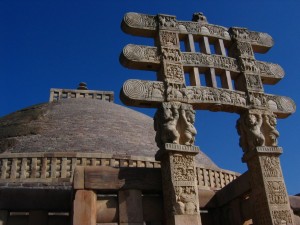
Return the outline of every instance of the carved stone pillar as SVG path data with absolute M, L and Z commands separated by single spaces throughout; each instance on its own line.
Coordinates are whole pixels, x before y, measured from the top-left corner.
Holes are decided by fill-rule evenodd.
M 190 105 L 176 102 L 164 102 L 157 112 L 155 118 L 155 126 L 157 133 L 156 139 L 157 143 L 160 148 L 156 155 L 156 159 L 161 161 L 162 173 L 163 194 L 164 196 L 165 224 L 170 225 L 190 225 L 201 224 L 199 208 L 198 191 L 195 164 L 195 155 L 199 153 L 199 148 L 193 145 L 196 131 L 193 125 L 194 121 L 194 112 Z
M 237 123 L 237 128 L 240 135 L 240 145 L 244 150 L 243 162 L 246 162 L 249 170 L 251 187 L 252 191 L 251 196 L 253 199 L 254 208 L 253 223 L 259 225 L 281 225 L 283 224 L 290 225 L 294 224 L 293 218 L 293 214 L 290 208 L 289 200 L 280 164 L 279 156 L 282 152 L 282 148 L 277 146 L 277 137 L 280 135 L 276 128 L 276 117 L 271 112 L 254 109 L 240 115 L 241 116 Z
M 90 190 L 77 190 L 75 195 L 74 206 L 73 211 L 74 209 L 73 216 L 73 225 L 96 225 L 96 221 L 97 203 L 97 196 L 95 192 Z
M 198 196 L 198 191 L 194 156 L 199 153 L 199 148 L 195 146 L 189 146 L 167 143 L 164 149 L 160 149 L 156 156 L 157 160 L 161 160 L 163 192 L 164 200 L 165 219 L 167 225 L 182 224 L 188 225 L 189 224 L 201 224 Z

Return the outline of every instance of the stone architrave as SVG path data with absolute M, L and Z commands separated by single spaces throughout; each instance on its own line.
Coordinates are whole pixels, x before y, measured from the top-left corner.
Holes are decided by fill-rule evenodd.
M 243 160 L 247 163 L 251 177 L 251 188 L 255 209 L 254 222 L 261 225 L 294 224 L 289 206 L 286 189 L 282 175 L 278 156 L 282 152 L 277 143 L 279 133 L 276 128 L 276 117 L 284 118 L 295 112 L 296 106 L 292 99 L 284 96 L 277 96 L 264 93 L 263 84 L 275 84 L 284 77 L 284 71 L 279 65 L 256 60 L 254 53 L 266 53 L 273 45 L 273 38 L 266 33 L 251 31 L 245 28 L 234 27 L 230 28 L 209 24 L 205 16 L 201 13 L 195 13 L 192 21 L 178 21 L 175 16 L 159 14 L 155 16 L 136 13 L 127 13 L 122 22 L 123 31 L 130 34 L 154 38 L 156 46 L 145 46 L 129 44 L 125 46 L 119 60 L 125 67 L 133 69 L 157 71 L 157 81 L 129 80 L 124 83 L 121 93 L 121 98 L 124 103 L 131 106 L 158 108 L 154 120 L 154 127 L 156 131 L 156 142 L 159 148 L 156 158 L 161 161 L 166 225 L 181 224 L 201 224 L 195 171 L 194 158 L 198 151 L 194 144 L 197 132 L 194 126 L 195 114 L 195 109 L 204 109 L 214 111 L 234 112 L 241 115 L 237 126 L 240 137 L 240 144 L 245 153 Z M 200 74 L 205 74 L 206 86 L 201 85 Z M 195 45 L 197 41 L 200 45 L 200 52 L 196 52 Z M 211 45 L 215 47 L 215 54 L 212 54 Z M 217 75 L 221 80 L 221 87 L 217 80 Z M 186 48 L 181 47 L 183 41 Z

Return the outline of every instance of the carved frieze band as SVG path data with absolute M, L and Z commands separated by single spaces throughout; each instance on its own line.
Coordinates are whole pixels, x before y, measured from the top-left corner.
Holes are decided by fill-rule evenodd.
M 231 40 L 229 33 L 229 29 L 221 26 L 209 24 L 201 24 L 196 22 L 188 21 L 176 21 L 175 16 L 165 15 L 160 15 L 156 16 L 130 12 L 125 15 L 122 22 L 122 29 L 126 32 L 135 35 L 154 37 L 156 31 L 158 27 L 161 29 L 172 30 L 182 34 L 186 34 L 188 33 L 196 35 L 205 36 L 227 40 Z M 240 30 L 237 35 L 237 39 L 249 42 L 254 46 L 258 46 L 264 48 L 262 51 L 264 52 L 273 45 L 273 40 L 271 36 L 266 33 L 250 31 L 246 30 L 248 31 L 243 33 Z M 261 48 L 256 50 L 261 51 Z
M 236 73 L 240 73 L 239 65 L 236 59 L 230 57 L 226 57 L 219 55 L 212 55 L 201 53 L 181 52 L 177 49 L 169 48 L 162 48 L 162 53 L 161 55 L 156 47 L 154 47 L 130 44 L 124 47 L 121 57 L 121 63 L 126 67 L 134 69 L 155 70 L 159 69 L 160 62 L 161 56 L 165 60 L 181 63 L 185 68 L 190 67 L 197 67 L 206 69 L 207 67 L 227 70 Z M 241 59 L 242 67 L 243 72 L 258 74 L 260 74 L 264 84 L 273 84 L 277 82 L 284 77 L 284 71 L 281 66 L 277 64 L 247 59 Z
M 249 93 L 250 97 L 251 105 L 247 102 L 247 98 L 244 92 L 218 88 L 188 86 L 184 88 L 180 85 L 170 85 L 166 90 L 163 82 L 155 81 L 132 80 L 128 80 L 124 83 L 121 95 L 122 99 L 132 106 L 136 106 L 157 107 L 158 104 L 166 100 L 182 102 L 192 104 L 197 109 L 210 109 L 213 107 L 218 107 L 230 112 L 235 111 L 239 111 L 242 109 L 247 109 L 254 105 L 256 108 L 267 109 L 275 113 L 280 118 L 284 118 L 296 111 L 296 106 L 292 99 L 284 96 L 278 96 L 259 93 Z

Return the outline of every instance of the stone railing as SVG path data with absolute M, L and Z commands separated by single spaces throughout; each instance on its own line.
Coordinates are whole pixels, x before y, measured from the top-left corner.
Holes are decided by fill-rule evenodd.
M 151 157 L 143 157 L 111 154 L 99 153 L 6 153 L 0 155 L 0 183 L 7 183 L 12 182 L 16 183 L 20 182 L 24 183 L 37 182 L 55 183 L 64 182 L 72 182 L 74 171 L 76 166 L 100 166 L 123 167 L 154 168 L 160 168 L 160 163 L 156 161 Z M 204 165 L 198 165 L 197 170 L 198 184 L 201 188 L 214 189 L 220 189 L 235 179 L 239 174 L 229 171 L 213 168 L 209 168 Z
M 212 168 L 208 168 L 207 166 L 202 165 L 198 165 L 197 168 L 197 174 L 198 186 L 202 188 L 204 188 L 216 190 L 220 189 L 224 187 L 232 181 L 236 179 L 240 174 L 231 171 L 219 169 Z

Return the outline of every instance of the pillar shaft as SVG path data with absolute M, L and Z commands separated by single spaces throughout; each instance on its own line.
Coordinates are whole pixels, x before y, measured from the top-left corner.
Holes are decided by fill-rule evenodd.
M 120 190 L 119 193 L 119 224 L 124 225 L 143 225 L 143 215 L 142 196 L 142 192 L 139 190 Z
M 96 225 L 96 217 L 97 207 L 96 205 L 97 201 L 97 197 L 95 192 L 94 191 L 86 190 L 77 190 L 75 196 L 74 204 L 73 221 L 73 225 Z
M 201 224 L 201 221 L 199 208 L 198 191 L 196 176 L 195 161 L 195 154 L 197 154 L 199 150 L 196 146 L 189 146 L 167 143 L 164 149 L 160 150 L 157 156 L 161 161 L 162 169 L 162 178 L 164 201 L 165 220 L 167 225 L 175 225 Z
M 279 157 L 283 149 L 277 146 L 277 137 L 280 135 L 276 128 L 276 118 L 271 112 L 255 109 L 257 110 L 250 110 L 242 115 L 237 124 L 238 131 L 240 135 L 240 144 L 244 151 L 243 162 L 246 162 L 250 173 L 251 195 L 253 199 L 254 208 L 253 223 L 259 225 L 280 225 L 284 224 L 289 225 L 294 225 L 293 214 L 290 208 L 289 200 L 284 180 L 282 174 Z

